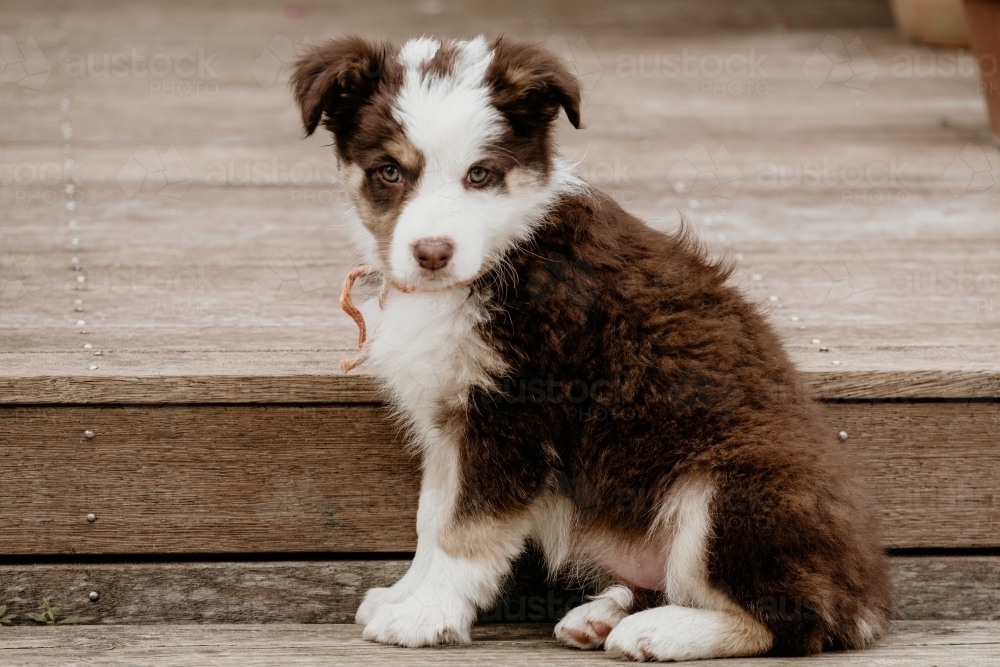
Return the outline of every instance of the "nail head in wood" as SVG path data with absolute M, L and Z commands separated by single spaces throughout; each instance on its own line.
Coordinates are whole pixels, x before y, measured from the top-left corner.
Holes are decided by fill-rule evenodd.
M 92 523 L 96 521 L 97 519 L 96 515 L 92 513 L 88 514 L 87 513 L 86 520 L 91 523 Z

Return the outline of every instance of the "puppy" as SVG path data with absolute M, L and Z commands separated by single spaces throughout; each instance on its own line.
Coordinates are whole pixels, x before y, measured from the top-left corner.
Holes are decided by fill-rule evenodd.
M 540 549 L 553 574 L 572 568 L 610 581 L 606 591 L 566 615 L 554 632 L 576 649 L 604 649 L 635 660 L 677 660 L 761 655 L 796 655 L 869 646 L 886 631 L 891 610 L 886 565 L 868 508 L 775 334 L 758 310 L 727 282 L 731 268 L 710 261 L 686 231 L 665 235 L 645 225 L 579 178 L 554 150 L 550 127 L 562 109 L 574 127 L 580 126 L 580 84 L 555 57 L 534 45 L 481 37 L 468 41 L 411 40 L 401 47 L 351 38 L 330 41 L 301 57 L 291 81 L 308 135 L 322 123 L 333 134 L 341 182 L 352 200 L 355 240 L 365 260 L 384 276 L 381 302 L 364 308 L 370 329 L 363 369 L 377 376 L 422 458 L 416 554 L 409 572 L 392 587 L 369 590 L 356 615 L 368 640 L 412 647 L 469 641 L 474 618 L 495 601 L 515 559 L 530 541 Z

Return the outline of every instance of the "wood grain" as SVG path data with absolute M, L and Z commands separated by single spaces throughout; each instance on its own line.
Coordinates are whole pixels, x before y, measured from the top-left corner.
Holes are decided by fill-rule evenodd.
M 54 664 L 82 664 L 101 666 L 197 667 L 208 663 L 224 667 L 356 665 L 477 665 L 533 664 L 579 666 L 616 664 L 602 652 L 586 652 L 570 649 L 554 642 L 551 625 L 498 625 L 474 629 L 472 645 L 426 649 L 402 649 L 372 644 L 361 640 L 361 628 L 354 625 L 286 625 L 200 626 L 127 626 L 107 627 L 11 628 L 2 630 L 4 639 L 0 646 L 0 660 L 11 667 L 49 667 Z M 899 621 L 875 648 L 861 652 L 825 653 L 808 659 L 808 664 L 824 667 L 861 667 L 902 664 L 918 667 L 993 667 L 1000 644 L 1000 622 L 943 622 Z M 804 663 L 802 659 L 753 658 L 698 662 L 709 667 L 766 667 Z
M 45 598 L 63 606 L 64 615 L 77 615 L 83 624 L 136 625 L 182 623 L 351 623 L 364 593 L 369 587 L 393 585 L 411 564 L 408 560 L 376 560 L 368 561 L 320 561 L 50 565 L 0 565 L 0 604 L 6 604 L 10 613 L 18 614 L 17 624 L 31 624 L 27 617 Z M 902 620 L 1000 620 L 1000 557 L 895 557 L 890 560 L 894 590 L 894 618 Z M 567 581 L 549 582 L 537 557 L 526 556 L 515 566 L 515 576 L 504 595 L 493 608 L 480 613 L 481 623 L 557 622 L 567 610 L 581 603 L 583 591 Z M 98 602 L 88 600 L 92 590 L 100 595 Z
M 980 620 L 1000 620 L 1000 557 L 911 557 L 893 557 L 890 562 L 894 589 L 895 618 L 907 620 L 936 620 L 957 619 Z
M 28 408 L 0 410 L 4 457 L 3 507 L 0 511 L 0 554 L 86 553 L 390 551 L 413 548 L 419 464 L 405 452 L 380 407 L 356 405 L 316 407 L 179 407 Z M 91 524 L 84 518 L 92 512 L 98 518 Z M 84 437 L 85 429 L 96 434 L 90 441 Z
M 4 451 L 3 504 L 0 508 L 0 554 L 412 551 L 418 480 L 418 462 L 406 453 L 382 407 L 358 404 L 326 406 L 223 406 L 7 407 L 0 409 L 0 445 Z M 883 519 L 887 547 L 1000 547 L 1000 518 L 995 500 L 1000 464 L 1000 410 L 997 403 L 899 403 L 827 404 L 830 445 L 844 448 L 868 483 Z M 835 439 L 841 429 L 850 435 L 845 443 Z M 88 512 L 97 515 L 94 524 L 84 520 Z M 94 431 L 94 439 L 84 438 L 84 430 Z
M 877 26 L 887 19 L 884 3 L 844 0 L 834 3 L 753 2 L 719 12 L 720 2 L 626 3 L 610 8 L 593 2 L 572 10 L 553 0 L 530 11 L 512 7 L 451 8 L 439 15 L 402 3 L 369 12 L 346 6 L 310 8 L 308 21 L 272 20 L 273 8 L 257 2 L 226 15 L 231 6 L 189 8 L 197 20 L 143 6 L 100 1 L 84 11 L 63 7 L 58 21 L 26 3 L 14 5 L 0 20 L 2 30 L 22 41 L 24 24 L 53 63 L 57 55 L 121 53 L 216 54 L 212 74 L 193 82 L 217 84 L 214 94 L 168 94 L 152 85 L 193 83 L 184 77 L 72 76 L 61 60 L 38 95 L 8 94 L 0 102 L 0 151 L 5 168 L 59 165 L 71 151 L 74 211 L 65 210 L 63 188 L 36 181 L 0 186 L 0 403 L 369 402 L 377 400 L 371 377 L 339 377 L 336 364 L 355 336 L 337 303 L 340 281 L 353 260 L 342 221 L 345 199 L 325 136 L 301 140 L 298 115 L 284 85 L 287 66 L 264 79 L 255 65 L 277 36 L 294 46 L 345 31 L 399 38 L 421 32 L 454 36 L 497 31 L 551 45 L 572 44 L 585 77 L 584 131 L 572 131 L 560 120 L 559 139 L 565 153 L 581 160 L 580 172 L 657 228 L 672 229 L 683 213 L 715 256 L 737 257 L 737 279 L 752 299 L 766 305 L 814 394 L 821 398 L 1000 398 L 1000 346 L 994 333 L 1000 321 L 1000 242 L 995 149 L 989 142 L 974 72 L 919 77 L 899 65 L 967 58 L 959 52 L 929 51 Z M 835 25 L 864 26 L 832 40 L 860 40 L 877 71 L 870 87 L 854 93 L 841 82 L 809 80 L 808 64 Z M 175 148 L 191 177 L 178 197 L 128 189 L 118 175 L 142 143 L 162 152 Z M 729 155 L 737 189 L 719 198 L 691 175 L 696 147 Z M 754 77 L 713 75 L 702 65 L 752 53 L 764 63 Z M 760 27 L 790 21 L 803 30 L 712 34 L 703 27 Z M 694 70 L 673 75 L 662 66 L 664 56 L 693 56 Z M 829 178 L 811 182 L 803 168 L 834 164 Z M 105 353 L 94 371 L 83 341 Z M 974 180 L 964 181 L 967 160 L 979 169 Z M 813 337 L 828 343 L 830 356 L 818 354 Z M 72 140 L 61 138 L 61 123 L 71 123 Z M 626 66 L 642 58 L 644 70 Z

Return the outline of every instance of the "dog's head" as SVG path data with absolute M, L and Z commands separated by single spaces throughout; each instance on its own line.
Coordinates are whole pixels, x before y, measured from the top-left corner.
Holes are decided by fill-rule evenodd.
M 578 82 L 556 58 L 539 47 L 498 38 L 491 43 L 481 37 L 468 41 L 441 42 L 427 38 L 411 40 L 401 47 L 354 38 L 335 40 L 309 51 L 299 60 L 291 81 L 308 135 L 322 122 L 333 134 L 341 169 L 341 182 L 351 196 L 365 231 L 361 239 L 367 254 L 397 281 L 433 290 L 474 279 L 516 241 L 528 237 L 553 197 L 554 185 L 550 126 L 562 107 L 574 127 L 579 127 L 580 88 Z

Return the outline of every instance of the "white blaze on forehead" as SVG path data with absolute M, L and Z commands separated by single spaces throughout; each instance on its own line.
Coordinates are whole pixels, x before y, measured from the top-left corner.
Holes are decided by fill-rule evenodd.
M 440 47 L 440 42 L 436 39 L 425 37 L 409 40 L 401 49 L 399 55 L 400 60 L 408 71 L 412 69 L 418 69 L 424 63 L 430 60 L 436 54 Z
M 546 210 L 560 191 L 573 188 L 576 182 L 567 169 L 557 168 L 544 179 L 516 165 L 497 177 L 503 179 L 504 188 L 472 188 L 467 185 L 468 171 L 487 156 L 487 150 L 504 135 L 506 124 L 501 112 L 494 106 L 486 75 L 495 55 L 485 38 L 481 37 L 468 41 L 443 43 L 426 38 L 410 41 L 400 50 L 399 61 L 406 72 L 392 110 L 409 143 L 421 154 L 423 161 L 421 172 L 399 213 L 388 248 L 386 267 L 395 279 L 406 284 L 435 289 L 469 281 L 500 259 L 515 242 L 527 238 L 542 221 Z M 417 241 L 429 238 L 449 239 L 453 244 L 453 255 L 446 267 L 428 276 L 412 253 Z M 444 67 L 426 67 L 439 54 Z
M 456 52 L 451 72 L 444 76 L 423 72 L 423 66 L 435 56 L 442 46 L 438 41 L 426 38 L 408 41 L 401 50 L 399 58 L 405 69 L 404 83 L 397 97 L 393 114 L 403 127 L 407 137 L 425 157 L 427 172 L 443 171 L 442 176 L 452 178 L 456 172 L 462 175 L 481 154 L 482 148 L 501 133 L 501 115 L 491 103 L 490 92 L 483 80 L 493 54 L 485 39 L 480 36 L 473 40 L 453 43 Z
M 456 280 L 469 279 L 478 272 L 492 246 L 491 237 L 505 226 L 505 220 L 496 218 L 483 194 L 471 193 L 463 186 L 468 170 L 484 157 L 484 149 L 503 132 L 503 115 L 492 105 L 490 90 L 483 79 L 494 55 L 483 36 L 469 41 L 448 43 L 447 47 L 427 38 L 409 41 L 401 50 L 399 59 L 405 70 L 403 85 L 398 93 L 393 112 L 408 140 L 423 155 L 424 165 L 412 197 L 400 214 L 390 246 L 390 264 L 398 279 L 409 279 L 418 268 L 412 257 L 412 245 L 422 238 L 443 237 L 453 240 L 455 251 L 448 270 Z M 454 50 L 447 74 L 425 71 L 425 66 L 443 47 Z

